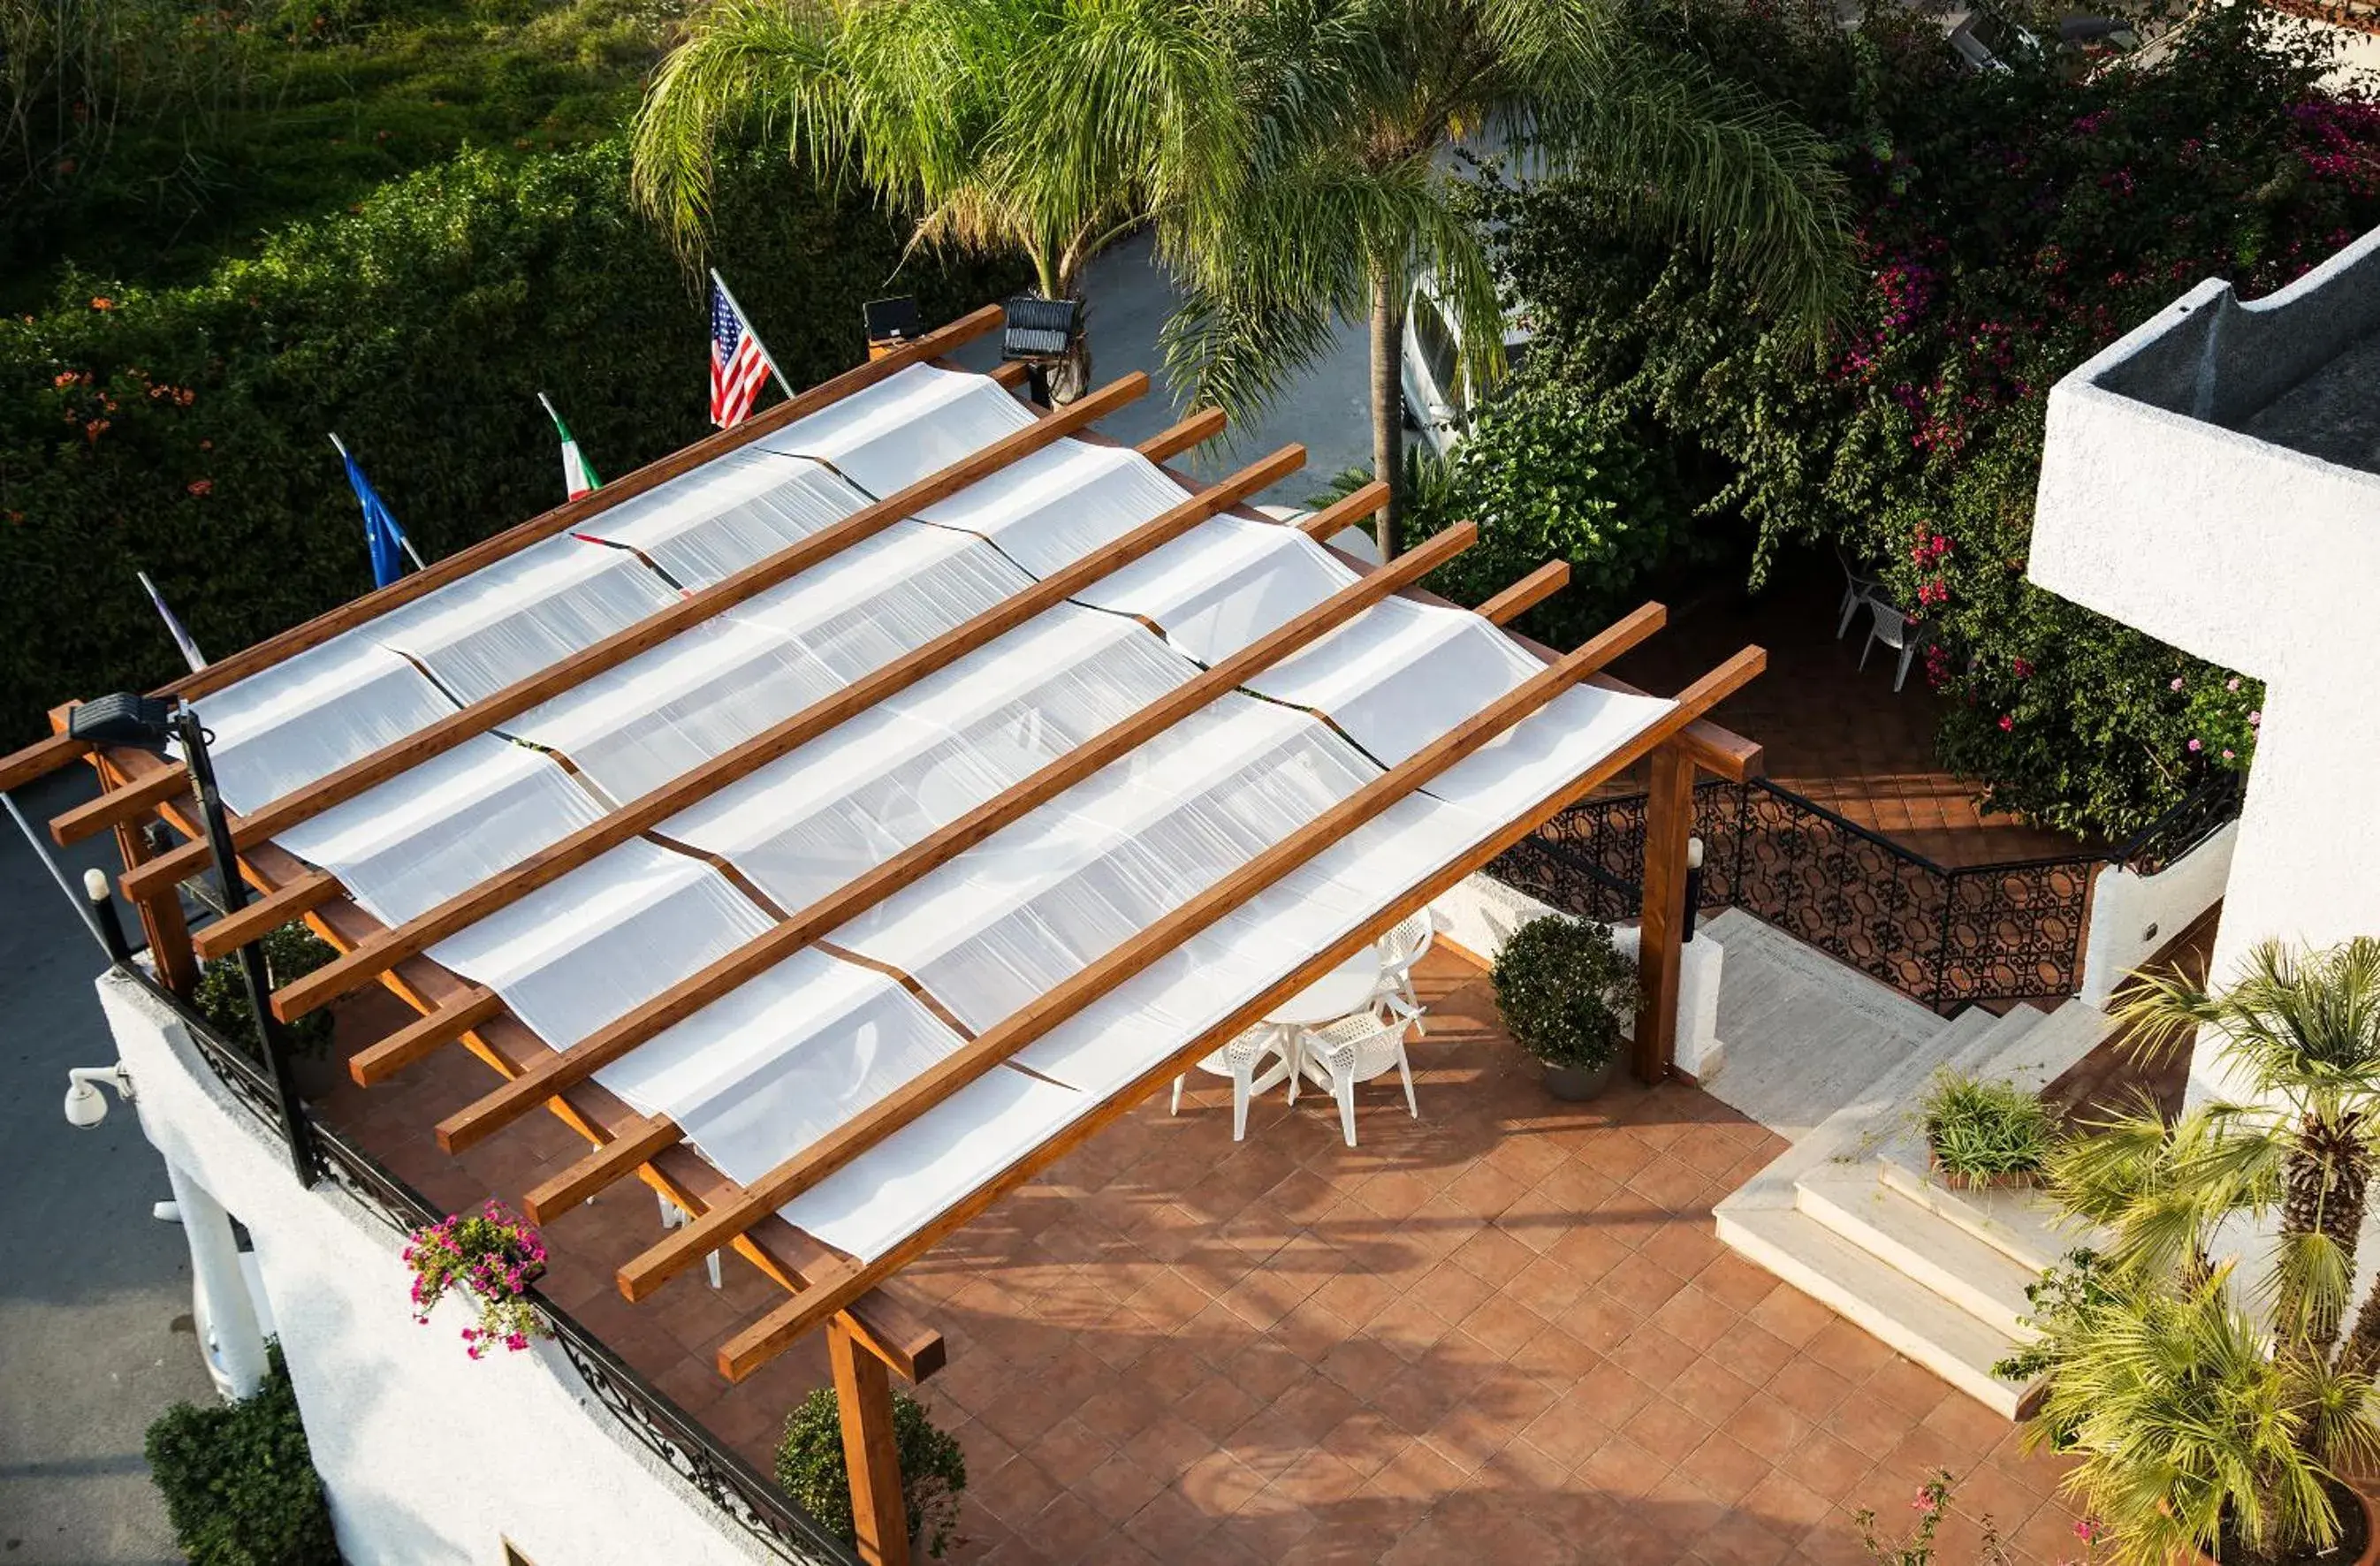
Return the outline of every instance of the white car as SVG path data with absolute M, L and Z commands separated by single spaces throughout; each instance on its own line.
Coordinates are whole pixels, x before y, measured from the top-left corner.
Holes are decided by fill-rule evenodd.
M 1439 457 L 1451 455 L 1467 431 L 1479 400 L 1463 367 L 1462 339 L 1453 315 L 1441 306 L 1431 273 L 1423 273 L 1408 297 L 1401 361 L 1401 380 L 1406 421 Z M 1510 317 L 1504 322 L 1502 340 L 1508 365 L 1517 365 L 1532 334 L 1524 321 Z

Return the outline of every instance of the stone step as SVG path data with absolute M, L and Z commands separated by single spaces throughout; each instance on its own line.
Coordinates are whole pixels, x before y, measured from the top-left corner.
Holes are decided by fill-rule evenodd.
M 1993 1376 L 1990 1366 L 2018 1347 L 2015 1337 L 1958 1305 L 1796 1208 L 1722 1208 L 1716 1217 L 1720 1241 L 2007 1418 L 2023 1417 L 2034 1390 Z
M 2024 1291 L 2038 1273 L 1934 1210 L 1877 1182 L 1867 1168 L 1831 1165 L 1804 1176 L 1797 1184 L 1797 1207 L 1824 1226 L 2014 1341 L 2034 1335 L 2020 1323 L 2030 1308 Z

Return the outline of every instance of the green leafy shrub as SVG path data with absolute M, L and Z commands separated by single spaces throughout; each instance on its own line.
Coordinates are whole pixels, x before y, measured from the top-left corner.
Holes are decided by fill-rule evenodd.
M 1687 249 L 1628 243 L 1611 221 L 1611 194 L 1574 181 L 1489 190 L 1484 201 L 1508 281 L 1536 327 L 1528 370 L 1655 429 L 1716 522 L 1742 524 L 1755 587 L 1780 548 L 1833 541 L 1876 570 L 1948 649 L 1925 662 L 1941 703 L 1940 753 L 1997 806 L 2071 831 L 2123 837 L 2180 797 L 2213 767 L 2245 767 L 2260 691 L 2178 650 L 2031 586 L 2025 578 L 2049 387 L 2204 277 L 2228 277 L 2251 298 L 2287 284 L 2380 219 L 2380 105 L 2325 85 L 2328 45 L 2263 6 L 2230 3 L 2200 7 L 2159 67 L 2079 79 L 2047 61 L 1985 75 L 1959 68 L 1931 18 L 1884 6 L 1846 30 L 1825 5 L 1779 6 L 1696 8 L 1687 28 L 1718 67 L 1767 91 L 1840 143 L 1865 287 L 1825 343 L 1775 322 L 1741 282 Z
M 340 1560 L 322 1485 L 312 1464 L 300 1413 L 278 1343 L 268 1344 L 269 1373 L 253 1396 L 219 1405 L 174 1404 L 149 1427 L 144 1448 L 152 1480 L 162 1494 L 178 1544 L 194 1566 L 335 1566 Z
M 58 700 L 171 678 L 179 663 L 132 577 L 146 567 L 203 649 L 221 656 L 370 589 L 356 507 L 324 431 L 340 431 L 424 554 L 435 559 L 561 501 L 552 432 L 534 394 L 550 390 L 599 471 L 618 476 L 707 432 L 704 293 L 659 234 L 628 206 L 625 148 L 610 143 L 526 158 L 478 151 L 380 188 L 350 213 L 274 234 L 255 260 L 225 263 L 202 285 L 152 292 L 77 278 L 54 310 L 0 321 L 0 623 L 19 629 L 0 659 L 0 747 L 46 733 L 41 714 Z M 727 160 L 713 251 L 795 386 L 840 372 L 864 357 L 860 303 L 898 286 L 915 291 L 928 321 L 941 321 L 1006 293 L 1018 278 L 1007 265 L 918 262 L 896 284 L 902 234 L 890 219 L 820 192 L 782 162 L 752 155 Z
M 832 1388 L 814 1390 L 791 1415 L 776 1452 L 777 1482 L 804 1511 L 852 1546 L 856 1544 L 838 1397 Z M 963 1450 L 955 1438 L 935 1426 L 917 1401 L 897 1391 L 892 1394 L 893 1421 L 907 1524 L 912 1537 L 921 1539 L 931 1557 L 941 1558 L 955 1536 L 959 1495 L 968 1484 Z
M 261 1046 L 237 955 L 225 954 L 203 965 L 192 999 L 201 1016 L 226 1040 L 247 1046 L 261 1058 Z M 276 990 L 334 960 L 337 952 L 301 922 L 294 921 L 268 932 L 261 940 L 267 974 Z M 300 1051 L 318 1051 L 329 1046 L 334 1024 L 330 1011 L 319 1009 L 284 1026 L 293 1046 Z
M 2038 1175 L 2052 1147 L 2052 1120 L 2038 1097 L 2002 1081 L 1985 1081 L 1967 1074 L 1947 1072 L 1937 1076 L 1921 1106 L 1921 1121 L 1936 1161 L 1943 1171 L 1960 1181 L 1982 1182 Z
M 1598 1069 L 1619 1057 L 1625 1022 L 1633 1017 L 1639 989 L 1636 962 L 1615 949 L 1609 929 L 1599 923 L 1548 915 L 1519 927 L 1500 953 L 1491 973 L 1500 1014 L 1510 1034 L 1524 1050 L 1552 1067 L 1585 1070 Z

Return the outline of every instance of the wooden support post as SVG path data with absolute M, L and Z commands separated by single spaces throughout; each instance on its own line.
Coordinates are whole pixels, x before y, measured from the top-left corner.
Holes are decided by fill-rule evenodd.
M 1634 1026 L 1633 1072 L 1648 1086 L 1665 1079 L 1673 1062 L 1681 969 L 1688 846 L 1694 824 L 1694 764 L 1680 746 L 1665 745 L 1652 755 L 1647 803 L 1639 953 L 1640 1001 Z
M 829 1335 L 830 1356 L 840 1411 L 859 1560 L 867 1566 L 909 1566 L 911 1558 L 888 1370 L 839 1315 L 831 1321 Z
M 172 993 L 186 999 L 193 994 L 200 968 L 176 884 L 134 904 L 161 983 Z M 127 818 L 115 820 L 112 830 L 127 874 L 151 856 L 138 819 Z M 95 752 L 90 757 L 103 789 L 127 793 L 137 784 L 113 761 Z M 187 786 L 187 778 L 179 767 L 169 767 L 152 775 L 172 778 Z M 155 796 L 162 802 L 174 796 L 169 793 Z

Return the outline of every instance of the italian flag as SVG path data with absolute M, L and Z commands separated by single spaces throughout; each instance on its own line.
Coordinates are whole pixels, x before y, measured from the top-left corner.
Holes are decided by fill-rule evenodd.
M 582 453 L 577 441 L 547 395 L 540 391 L 539 397 L 552 419 L 560 439 L 563 473 L 568 500 L 575 501 L 599 489 L 601 482 Z

